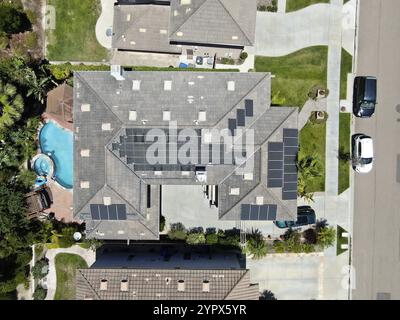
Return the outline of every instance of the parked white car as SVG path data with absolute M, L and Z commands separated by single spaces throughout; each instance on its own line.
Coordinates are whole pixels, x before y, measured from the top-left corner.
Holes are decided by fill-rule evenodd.
M 353 137 L 352 150 L 352 162 L 354 170 L 359 173 L 368 173 L 372 170 L 373 166 L 373 160 L 374 156 L 373 147 L 373 142 L 372 138 L 366 135 L 362 134 L 358 134 Z

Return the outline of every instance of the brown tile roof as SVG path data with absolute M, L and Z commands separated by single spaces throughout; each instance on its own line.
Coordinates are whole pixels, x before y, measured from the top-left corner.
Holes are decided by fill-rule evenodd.
M 78 269 L 76 279 L 76 299 L 79 300 L 91 299 L 96 300 L 152 300 L 156 299 L 163 300 L 258 300 L 259 296 L 259 290 L 258 285 L 251 285 L 249 270 L 239 269 L 214 270 L 208 269 L 199 270 L 183 269 Z M 103 281 L 103 290 L 101 290 L 101 281 Z
M 57 117 L 58 118 L 63 121 L 69 122 L 73 121 L 73 88 L 65 83 L 64 83 L 47 93 L 47 101 L 46 112 Z

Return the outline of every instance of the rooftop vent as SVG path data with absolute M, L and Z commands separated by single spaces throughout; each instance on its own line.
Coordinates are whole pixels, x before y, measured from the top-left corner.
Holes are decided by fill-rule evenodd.
M 134 41 L 130 41 L 131 46 L 132 45 L 136 45 L 136 42 Z
M 130 21 L 131 19 L 131 14 L 129 14 L 131 13 L 127 14 L 126 21 Z
M 253 179 L 253 173 L 245 173 L 243 177 L 245 179 L 243 180 L 252 181 Z
M 180 4 L 183 5 L 190 5 L 191 4 L 191 0 L 180 0 Z
M 120 283 L 120 290 L 124 292 L 127 292 L 128 290 L 128 280 L 126 279 L 122 279 Z
M 171 91 L 172 89 L 172 81 L 168 80 L 167 80 L 165 81 L 164 82 L 164 91 Z
M 198 120 L 202 122 L 206 121 L 206 111 L 200 111 L 198 115 Z
M 183 32 L 178 32 L 176 34 L 178 37 L 182 37 L 183 36 Z
M 171 121 L 171 112 L 169 111 L 163 111 L 163 121 Z
M 202 289 L 203 292 L 210 292 L 210 282 L 208 280 L 204 280 L 203 282 Z
M 91 295 L 85 295 L 84 298 L 84 300 L 93 300 L 93 296 Z
M 83 189 L 89 189 L 90 185 L 90 182 L 88 181 L 81 181 L 80 184 L 80 188 Z
M 263 205 L 264 203 L 264 197 L 262 196 L 257 196 L 256 199 L 256 204 L 259 205 Z
M 81 149 L 81 153 L 80 151 L 81 157 L 90 157 L 90 150 L 88 149 Z
M 178 16 L 179 14 L 178 10 L 174 10 L 174 13 L 173 11 L 174 16 Z
M 238 40 L 238 36 L 232 36 L 232 40 Z
M 146 32 L 146 28 L 139 28 L 139 32 L 144 33 Z
M 160 34 L 167 34 L 167 30 L 165 29 L 160 29 Z
M 235 82 L 233 81 L 228 81 L 227 83 L 227 87 L 228 91 L 235 91 Z
M 103 203 L 106 207 L 107 206 L 111 205 L 111 197 L 103 197 Z
M 137 112 L 133 110 L 129 111 L 129 120 L 132 121 L 136 121 L 137 119 Z
M 90 112 L 90 104 L 82 104 L 81 107 L 81 111 L 84 112 Z
M 240 188 L 231 188 L 230 191 L 230 195 L 240 195 Z
M 111 65 L 111 76 L 113 76 L 116 80 L 121 81 L 125 80 L 125 79 L 122 74 L 123 74 L 123 67 L 122 69 L 121 65 Z
M 141 82 L 140 80 L 133 80 L 132 83 L 132 90 L 134 91 L 138 91 L 140 90 L 140 86 Z
M 118 235 L 122 235 L 125 234 L 125 231 L 121 230 L 118 230 L 117 233 Z
M 171 281 L 171 278 L 167 277 L 165 279 L 166 285 L 169 285 Z
M 107 279 L 101 279 L 100 284 L 100 290 L 102 291 L 106 291 L 108 286 L 108 282 Z
M 111 124 L 109 123 L 102 123 L 102 127 L 101 125 L 102 131 L 111 131 Z
M 178 280 L 178 288 L 177 288 L 179 292 L 184 292 L 185 290 L 185 281 L 183 280 Z
M 157 176 L 162 176 L 162 171 L 154 171 L 154 174 Z

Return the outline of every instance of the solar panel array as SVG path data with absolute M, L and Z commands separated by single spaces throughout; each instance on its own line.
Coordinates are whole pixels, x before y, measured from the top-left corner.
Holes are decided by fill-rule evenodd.
M 277 210 L 277 205 L 270 205 L 272 204 L 266 205 L 258 205 L 246 204 L 242 204 L 241 207 L 241 213 L 240 218 L 241 220 L 264 221 L 272 221 L 276 220 Z
M 126 205 L 124 204 L 102 205 L 104 204 L 91 204 L 90 207 L 90 211 L 92 219 L 93 220 L 126 220 L 127 218 Z
M 283 142 L 269 142 L 268 147 L 268 169 L 267 188 L 282 188 L 282 200 L 293 200 L 297 199 L 297 172 L 296 159 L 298 151 L 298 129 L 283 129 Z
M 238 127 L 244 127 L 246 124 L 246 117 L 253 117 L 254 113 L 254 101 L 250 99 L 246 99 L 245 101 L 244 99 L 244 109 L 240 108 L 236 109 L 236 118 L 232 119 L 228 119 L 228 128 L 230 131 L 232 136 L 234 136 L 234 130 Z
M 282 200 L 293 200 L 297 199 L 297 183 L 298 179 L 297 172 L 296 160 L 298 151 L 298 129 L 283 129 L 284 149 L 284 173 L 282 195 Z

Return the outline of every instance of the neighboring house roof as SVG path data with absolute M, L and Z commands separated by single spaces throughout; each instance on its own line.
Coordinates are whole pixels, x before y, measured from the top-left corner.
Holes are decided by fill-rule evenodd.
M 179 0 L 171 0 L 170 37 L 170 41 L 209 44 L 220 44 L 240 46 L 250 46 L 254 45 L 255 37 L 255 26 L 257 7 L 257 0 L 187 0 L 183 1 Z
M 164 53 L 180 54 L 182 49 L 170 44 L 168 31 L 170 15 L 170 6 L 148 4 L 150 5 L 115 5 L 114 10 L 113 43 L 113 47 L 124 50 L 157 52 Z
M 109 72 L 75 72 L 74 121 L 75 125 L 74 160 L 74 216 L 86 221 L 88 237 L 96 237 L 106 239 L 158 239 L 159 197 L 159 185 L 174 184 L 178 185 L 201 184 L 197 179 L 194 164 L 175 164 L 151 165 L 145 156 L 148 145 L 144 139 L 149 130 L 156 128 L 167 133 L 170 140 L 175 137 L 167 132 L 169 121 L 162 120 L 166 111 L 172 121 L 177 121 L 177 133 L 186 128 L 194 128 L 199 142 L 199 149 L 210 146 L 202 141 L 202 129 L 233 130 L 236 141 L 244 141 L 254 131 L 255 143 L 253 153 L 244 155 L 243 162 L 230 164 L 226 162 L 209 164 L 214 160 L 198 158 L 196 163 L 204 165 L 207 169 L 207 184 L 218 186 L 218 201 L 219 219 L 232 221 L 245 220 L 297 220 L 297 172 L 295 161 L 298 145 L 298 109 L 290 107 L 270 107 L 271 77 L 269 73 L 173 72 L 123 72 L 121 81 L 117 81 Z M 238 172 L 238 168 L 254 160 L 254 169 L 246 175 Z M 90 156 L 81 156 L 84 150 L 90 150 Z M 150 207 L 148 201 L 149 195 L 152 200 Z M 242 128 L 242 134 L 234 128 Z M 199 122 L 200 112 L 204 118 Z
M 61 84 L 54 89 L 48 92 L 47 97 L 46 112 L 53 115 L 62 121 L 71 122 L 73 121 L 73 88 L 65 83 Z
M 91 299 L 96 300 L 259 300 L 259 286 L 250 284 L 250 271 L 238 269 L 236 270 L 182 269 L 99 269 L 91 268 L 89 269 L 78 269 L 76 279 L 76 299 L 79 300 Z

